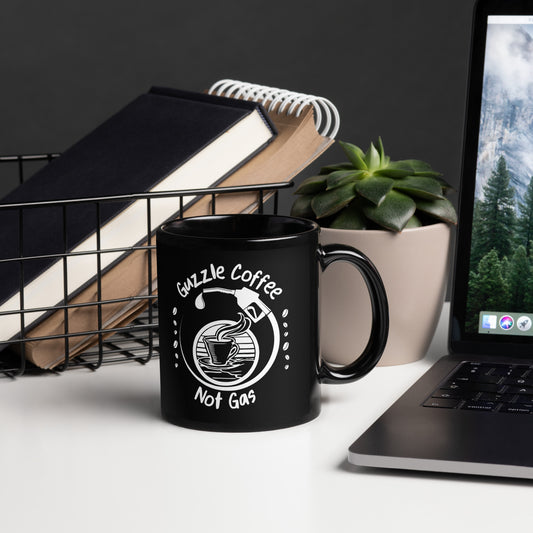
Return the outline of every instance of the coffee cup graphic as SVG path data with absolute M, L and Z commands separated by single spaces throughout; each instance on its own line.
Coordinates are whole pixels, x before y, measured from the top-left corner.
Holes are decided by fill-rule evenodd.
M 213 365 L 221 366 L 226 365 L 235 357 L 239 351 L 239 347 L 234 338 L 224 338 L 220 339 L 216 336 L 204 336 L 203 339 L 206 349 Z

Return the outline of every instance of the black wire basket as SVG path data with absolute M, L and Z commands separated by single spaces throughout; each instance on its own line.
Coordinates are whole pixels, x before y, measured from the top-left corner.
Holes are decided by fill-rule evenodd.
M 292 182 L 173 191 L 161 193 L 144 193 L 135 195 L 81 198 L 51 202 L 35 202 L 20 204 L 0 204 L 0 210 L 11 210 L 17 212 L 20 253 L 15 257 L 0 259 L 0 263 L 12 262 L 19 266 L 20 277 L 20 304 L 17 309 L 0 312 L 0 376 L 13 378 L 32 372 L 44 371 L 29 362 L 27 357 L 28 343 L 48 341 L 60 342 L 63 349 L 60 363 L 53 366 L 52 372 L 61 372 L 68 368 L 85 367 L 94 370 L 106 364 L 128 362 L 146 363 L 159 355 L 157 293 L 152 288 L 154 261 L 155 240 L 150 222 L 150 215 L 153 202 L 160 198 L 176 198 L 176 215 L 172 218 L 182 218 L 189 205 L 190 196 L 197 198 L 208 197 L 210 214 L 217 214 L 217 202 L 222 196 L 246 193 L 253 193 L 256 197 L 254 208 L 256 212 L 278 212 L 279 190 L 292 186 Z M 76 253 L 94 256 L 97 264 L 96 279 L 97 292 L 94 300 L 74 303 L 68 293 L 68 259 L 74 255 L 69 249 L 67 243 L 67 211 L 82 205 L 91 205 L 94 210 L 96 223 L 96 249 Z M 147 219 L 146 242 L 136 246 L 126 246 L 122 248 L 105 249 L 100 246 L 100 209 L 105 202 L 131 202 L 132 199 L 144 201 L 146 205 Z M 147 265 L 147 292 L 141 295 L 111 299 L 103 298 L 101 282 L 104 271 L 101 265 L 101 258 L 104 253 L 146 253 Z M 24 256 L 23 232 L 24 216 L 27 210 L 41 208 L 51 203 L 62 211 L 62 228 L 64 243 L 63 252 L 38 256 Z M 59 304 L 49 307 L 31 307 L 26 304 L 24 270 L 28 261 L 52 259 L 63 263 L 63 299 Z M 48 163 L 60 154 L 0 156 L 0 178 L 4 180 L 5 176 L 20 185 L 37 167 Z M 63 317 L 61 331 L 52 334 L 34 335 L 27 319 L 28 313 L 62 313 Z M 123 324 L 107 326 L 102 317 L 102 308 L 110 304 L 124 305 L 141 304 L 142 312 Z M 73 332 L 69 326 L 70 313 L 82 307 L 96 309 L 97 327 Z M 16 316 L 20 326 L 19 334 L 11 338 L 2 338 L 2 317 Z M 93 339 L 86 350 L 71 356 L 71 349 L 82 338 Z

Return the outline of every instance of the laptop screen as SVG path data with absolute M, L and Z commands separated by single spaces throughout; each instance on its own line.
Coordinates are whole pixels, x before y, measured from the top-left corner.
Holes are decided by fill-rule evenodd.
M 483 8 L 476 13 L 472 51 L 461 197 L 461 212 L 458 236 L 458 253 L 454 299 L 452 340 L 466 341 L 481 346 L 504 344 L 519 346 L 515 354 L 522 352 L 528 344 L 533 344 L 533 13 L 516 13 L 517 6 L 526 2 L 494 2 L 495 8 L 491 10 L 490 2 L 484 2 Z

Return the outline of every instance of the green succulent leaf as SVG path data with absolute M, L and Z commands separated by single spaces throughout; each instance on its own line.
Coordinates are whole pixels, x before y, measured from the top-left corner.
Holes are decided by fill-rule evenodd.
M 368 172 L 363 170 L 353 170 L 347 171 L 343 170 L 335 171 L 329 174 L 327 180 L 327 189 L 329 190 L 344 185 L 348 183 L 352 183 L 368 174 Z
M 385 154 L 383 143 L 381 137 L 378 137 L 378 144 L 377 149 L 379 153 L 380 157 L 380 162 L 381 166 L 385 166 L 391 160 L 387 161 L 386 160 L 387 156 Z
M 442 175 L 441 173 L 434 171 L 429 163 L 420 160 L 412 159 L 404 160 L 398 162 L 411 166 L 414 170 L 413 175 L 416 176 L 420 176 L 436 178 Z
M 311 206 L 311 202 L 315 195 L 301 195 L 297 196 L 292 206 L 290 214 L 295 217 L 310 218 L 315 218 L 314 212 Z
M 353 164 L 351 163 L 345 162 L 347 163 L 340 163 L 329 165 L 324 166 L 320 169 L 319 174 L 328 174 L 334 171 L 343 170 L 355 170 Z
M 357 202 L 353 202 L 340 212 L 328 227 L 336 229 L 345 229 L 362 230 L 367 228 L 367 220 L 356 203 Z
M 327 190 L 316 195 L 311 202 L 311 206 L 317 218 L 322 218 L 330 216 L 338 212 L 347 205 L 354 199 L 356 194 L 352 183 L 330 190 Z
M 368 218 L 384 228 L 399 232 L 402 231 L 415 212 L 417 206 L 414 200 L 404 194 L 391 189 L 378 207 L 369 203 L 363 207 L 363 214 Z
M 410 166 L 416 172 L 432 171 L 433 170 L 430 164 L 424 161 L 413 159 L 405 159 L 407 160 L 403 160 L 397 161 L 397 162 Z
M 445 222 L 456 224 L 457 222 L 457 215 L 452 203 L 446 198 L 428 201 L 429 200 L 417 200 L 416 204 L 418 210 Z
M 315 194 L 320 192 L 326 189 L 327 183 L 327 175 L 320 175 L 316 176 L 312 176 L 304 180 L 296 190 L 294 194 L 299 195 L 306 194 Z
M 410 195 L 429 200 L 436 199 L 443 199 L 441 184 L 436 179 L 428 177 L 418 176 L 409 176 L 401 179 L 394 180 L 394 189 L 404 192 Z
M 373 204 L 378 205 L 381 203 L 392 188 L 395 180 L 385 177 L 371 176 L 355 183 L 355 191 L 361 196 L 372 202 Z
M 368 169 L 367 165 L 364 160 L 365 156 L 364 152 L 357 146 L 353 144 L 341 141 L 338 142 L 344 151 L 349 160 L 352 164 L 357 170 L 366 170 Z
M 381 162 L 381 158 L 379 153 L 373 143 L 371 143 L 370 146 L 365 155 L 364 161 L 370 170 L 379 168 Z
M 454 192 L 455 190 L 447 181 L 442 178 L 443 177 L 437 176 L 439 177 L 435 177 L 435 178 L 439 183 L 443 191 L 444 196 L 450 192 Z
M 413 215 L 409 220 L 406 225 L 404 229 L 410 229 L 420 227 L 424 226 L 423 225 L 420 219 L 415 215 Z
M 426 177 L 435 178 L 433 179 L 439 178 L 442 174 L 436 171 L 422 171 L 418 172 L 418 171 L 413 174 L 416 176 Z
M 387 166 L 376 170 L 374 172 L 375 175 L 383 176 L 393 178 L 403 178 L 410 175 L 413 175 L 414 171 L 413 167 L 408 164 L 401 161 L 391 161 Z

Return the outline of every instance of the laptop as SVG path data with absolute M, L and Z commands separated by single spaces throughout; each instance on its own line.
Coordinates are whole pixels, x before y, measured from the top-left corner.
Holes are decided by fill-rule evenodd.
M 459 214 L 449 334 L 449 355 L 443 357 L 349 447 L 349 463 L 363 466 L 525 478 L 533 477 L 533 262 L 533 0 L 478 0 L 474 12 Z

